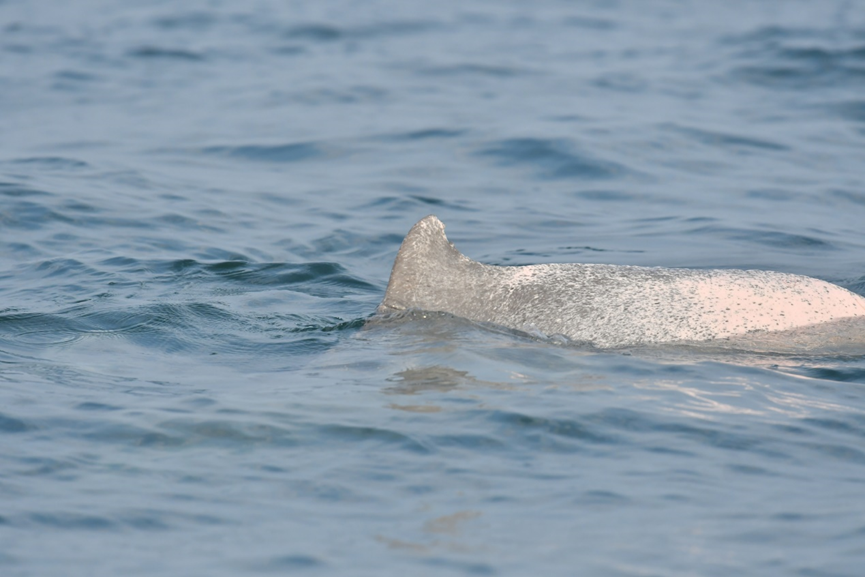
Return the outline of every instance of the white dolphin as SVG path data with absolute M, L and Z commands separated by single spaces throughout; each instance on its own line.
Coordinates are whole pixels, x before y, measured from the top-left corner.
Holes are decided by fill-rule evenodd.
M 432 214 L 419 221 L 406 236 L 395 259 L 386 294 L 376 313 L 384 314 L 413 309 L 432 312 L 440 312 L 529 333 L 558 336 L 604 348 L 675 342 L 707 341 L 757 333 L 782 331 L 855 317 L 865 317 L 865 298 L 845 289 L 814 278 L 772 271 L 675 269 L 595 264 L 549 264 L 522 266 L 496 266 L 479 263 L 461 254 L 445 236 L 443 223 Z

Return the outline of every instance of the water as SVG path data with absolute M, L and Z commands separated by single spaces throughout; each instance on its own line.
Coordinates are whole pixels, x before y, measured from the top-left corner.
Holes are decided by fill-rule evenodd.
M 36 3 L 6 0 L 0 4 L 0 569 L 3 575 L 222 575 L 306 573 L 325 575 L 861 575 L 865 550 L 865 352 L 786 354 L 721 349 L 591 350 L 486 328 L 442 315 L 418 315 L 398 323 L 364 326 L 381 298 L 399 242 L 415 220 L 434 212 L 447 224 L 449 237 L 468 257 L 494 264 L 569 262 L 771 269 L 819 277 L 865 295 L 865 10 L 860 2 L 746 1 L 496 2 L 106 2 Z

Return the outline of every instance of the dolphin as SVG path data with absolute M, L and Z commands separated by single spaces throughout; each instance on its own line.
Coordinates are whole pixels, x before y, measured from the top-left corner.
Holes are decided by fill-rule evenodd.
M 460 253 L 447 239 L 442 222 L 433 214 L 418 221 L 406 236 L 395 259 L 385 296 L 376 312 L 379 316 L 410 310 L 445 313 L 475 321 L 551 338 L 557 337 L 602 348 L 706 341 L 769 332 L 786 331 L 865 315 L 865 298 L 841 287 L 807 276 L 760 270 L 712 270 L 589 264 L 547 264 L 520 266 L 497 266 L 478 263 Z

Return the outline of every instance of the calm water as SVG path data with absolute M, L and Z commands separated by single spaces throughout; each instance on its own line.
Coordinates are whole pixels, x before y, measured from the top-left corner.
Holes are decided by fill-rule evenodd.
M 211 575 L 282 574 L 354 575 L 859 576 L 865 566 L 865 349 L 834 356 L 677 349 L 603 351 L 563 346 L 436 315 L 364 327 L 382 296 L 400 240 L 418 218 L 437 213 L 460 251 L 492 264 L 571 262 L 771 269 L 820 277 L 865 295 L 865 4 L 833 1 L 411 2 L 173 2 L 4 0 L 0 5 L 0 574 L 11 576 Z

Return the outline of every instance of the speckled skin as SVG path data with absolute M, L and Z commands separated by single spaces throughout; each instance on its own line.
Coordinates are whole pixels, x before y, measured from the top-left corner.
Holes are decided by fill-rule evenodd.
M 522 266 L 492 266 L 475 262 L 461 254 L 446 238 L 442 221 L 431 215 L 418 222 L 406 236 L 396 258 L 384 299 L 378 309 L 379 314 L 410 309 L 448 313 L 479 322 L 490 323 L 526 332 L 560 336 L 601 347 L 613 347 L 686 341 L 703 341 L 737 336 L 760 331 L 780 331 L 853 317 L 865 317 L 865 299 L 845 289 L 817 279 L 778 272 L 747 270 L 701 270 L 589 264 L 557 264 Z

